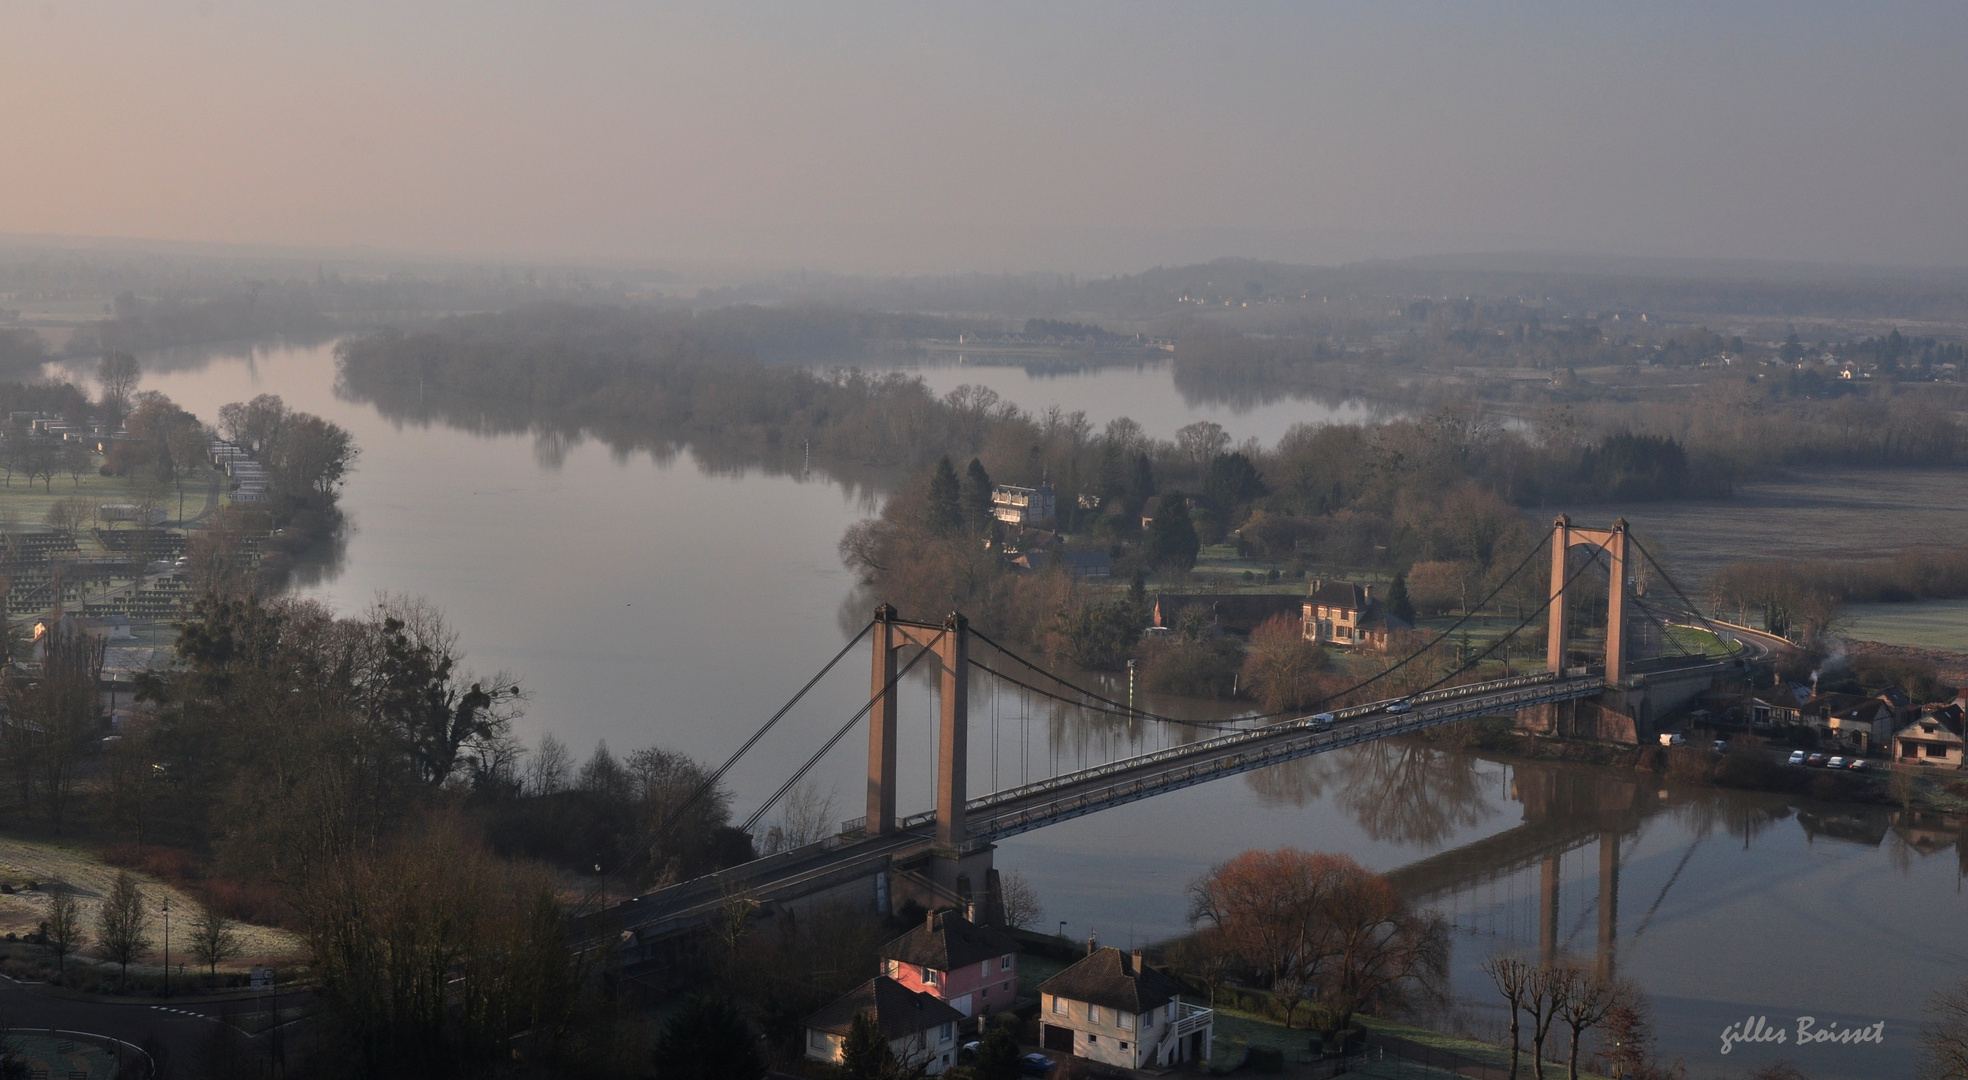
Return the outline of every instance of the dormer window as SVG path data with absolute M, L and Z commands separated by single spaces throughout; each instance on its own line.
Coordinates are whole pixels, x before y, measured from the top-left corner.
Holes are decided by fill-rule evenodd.
M 923 969 L 923 980 L 926 985 L 935 986 L 939 984 L 940 980 L 940 972 L 925 966 Z

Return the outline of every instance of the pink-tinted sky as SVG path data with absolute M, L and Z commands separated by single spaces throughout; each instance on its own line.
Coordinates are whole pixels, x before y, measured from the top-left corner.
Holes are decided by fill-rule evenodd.
M 722 261 L 867 270 L 1052 269 L 1104 272 L 1231 253 L 1324 261 L 1451 250 L 1542 248 L 1873 263 L 1968 264 L 1968 14 L 1961 4 L 1058 5 L 842 5 L 171 2 L 0 4 L 0 232 L 343 247 L 482 256 Z

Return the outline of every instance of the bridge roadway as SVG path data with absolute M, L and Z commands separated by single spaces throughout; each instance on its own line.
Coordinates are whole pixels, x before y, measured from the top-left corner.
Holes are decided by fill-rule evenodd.
M 1391 699 L 1335 711 L 1330 728 L 1309 716 L 1257 727 L 985 795 L 966 802 L 966 852 L 1058 822 L 1202 783 L 1340 748 L 1458 721 L 1597 695 L 1607 688 L 1598 673 L 1566 678 L 1542 673 L 1436 690 L 1413 697 L 1410 711 L 1390 712 Z M 733 898 L 762 903 L 795 899 L 875 875 L 901 859 L 929 850 L 933 842 L 934 810 L 903 819 L 897 832 L 881 835 L 839 836 L 662 889 L 580 918 L 573 929 L 577 941 L 594 947 L 612 940 L 657 938 L 702 924 Z

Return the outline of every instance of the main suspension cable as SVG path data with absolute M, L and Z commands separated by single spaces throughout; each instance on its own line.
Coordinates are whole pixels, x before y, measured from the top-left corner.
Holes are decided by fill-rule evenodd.
M 662 819 L 648 835 L 639 841 L 633 850 L 646 850 L 668 833 L 687 811 L 709 793 L 748 751 L 786 715 L 851 651 L 868 635 L 875 623 L 871 620 L 790 699 L 743 743 L 723 764 L 708 777 L 680 804 Z M 583 898 L 580 907 L 585 908 L 617 877 L 623 864 L 619 862 Z
M 875 705 L 892 693 L 904 675 L 929 653 L 948 631 L 944 628 L 931 638 L 885 685 L 882 691 L 874 696 L 835 733 L 741 826 L 741 831 L 749 834 L 780 799 L 786 795 Z

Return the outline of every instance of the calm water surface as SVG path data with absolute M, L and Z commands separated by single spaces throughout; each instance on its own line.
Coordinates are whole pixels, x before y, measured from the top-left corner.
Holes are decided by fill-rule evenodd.
M 1047 927 L 1116 944 L 1157 940 L 1186 929 L 1184 884 L 1211 864 L 1247 848 L 1286 845 L 1343 852 L 1434 891 L 1429 901 L 1456 925 L 1455 981 L 1470 1025 L 1496 1021 L 1477 964 L 1494 950 L 1537 948 L 1542 860 L 1557 852 L 1559 947 L 1589 960 L 1598 953 L 1600 833 L 1621 839 L 1614 963 L 1655 1001 L 1663 1049 L 1686 1058 L 1696 1076 L 1741 1071 L 1776 1054 L 1717 1054 L 1721 1029 L 1754 1011 L 1788 1027 L 1800 1013 L 1857 1024 L 1887 1019 L 1887 1046 L 1784 1048 L 1812 1077 L 1911 1075 L 1915 1025 L 1927 994 L 1968 974 L 1956 927 L 1966 915 L 1955 821 L 1919 821 L 1730 792 L 1659 790 L 1650 778 L 1549 765 L 1505 764 L 1451 751 L 1383 746 L 1345 752 L 1191 789 L 1018 837 L 1000 847 L 999 866 L 1023 870 L 1043 896 Z M 516 670 L 534 695 L 521 728 L 529 742 L 550 731 L 584 754 L 600 739 L 618 751 L 659 744 L 717 762 L 844 644 L 871 605 L 834 553 L 843 528 L 874 510 L 879 495 L 824 479 L 610 451 L 606 446 L 392 423 L 370 406 L 336 396 L 332 356 L 326 348 L 266 349 L 249 356 L 151 357 L 145 381 L 209 420 L 223 403 L 269 392 L 350 428 L 363 451 L 343 498 L 353 526 L 340 558 L 303 591 L 352 612 L 385 590 L 424 594 L 447 610 L 477 666 Z M 1193 418 L 1217 419 L 1237 437 L 1273 439 L 1290 423 L 1342 415 L 1305 401 L 1240 412 L 1187 406 L 1163 366 L 1042 379 L 1008 368 L 925 371 L 937 388 L 981 382 L 1026 407 L 1084 408 L 1097 423 L 1125 413 L 1163 437 Z M 973 695 L 972 791 L 1162 746 L 1186 735 L 1070 715 L 979 686 Z M 729 777 L 742 816 L 865 701 L 865 655 L 857 651 Z M 903 806 L 930 806 L 930 695 L 912 679 L 904 710 Z M 836 793 L 839 817 L 856 817 L 863 744 L 856 733 L 814 770 L 818 791 Z M 1164 711 L 1200 705 L 1154 701 Z

